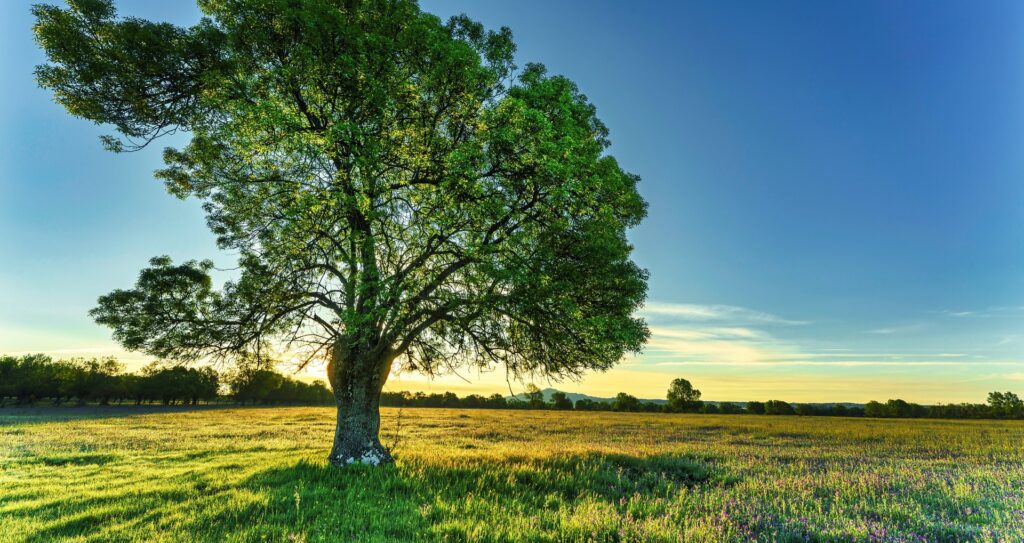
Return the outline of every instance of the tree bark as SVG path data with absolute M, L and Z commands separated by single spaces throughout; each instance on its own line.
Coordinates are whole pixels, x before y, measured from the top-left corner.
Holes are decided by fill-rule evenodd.
M 334 442 L 328 460 L 337 467 L 357 463 L 372 465 L 386 464 L 394 461 L 389 451 L 381 443 L 379 437 L 380 425 L 379 402 L 382 388 L 390 370 L 390 357 L 377 353 L 362 353 L 354 352 L 340 341 L 334 348 L 328 368 L 328 376 L 337 401 L 337 421 Z

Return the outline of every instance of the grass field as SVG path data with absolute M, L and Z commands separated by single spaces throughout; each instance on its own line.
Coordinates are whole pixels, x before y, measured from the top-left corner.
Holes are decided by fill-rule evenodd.
M 890 420 L 780 417 L 407 409 L 402 412 L 395 467 L 336 470 L 324 462 L 333 428 L 333 410 L 325 408 L 250 408 L 150 414 L 64 410 L 33 416 L 0 410 L 0 541 L 708 541 L 979 541 L 1024 542 L 1024 425 L 1018 422 Z M 384 410 L 386 442 L 394 441 L 398 410 Z

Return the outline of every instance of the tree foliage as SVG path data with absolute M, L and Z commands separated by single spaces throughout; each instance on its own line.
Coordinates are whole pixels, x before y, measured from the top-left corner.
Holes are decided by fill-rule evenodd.
M 770 400 L 764 403 L 764 414 L 769 415 L 792 415 L 796 413 L 792 405 L 782 400 Z
M 166 405 L 173 404 L 177 401 L 194 404 L 202 400 L 210 401 L 219 398 L 221 377 L 211 367 L 189 368 L 178 366 L 166 366 L 158 364 L 153 364 L 143 369 L 136 387 L 139 402 L 143 399 L 155 399 Z
M 551 394 L 551 408 L 558 410 L 572 410 L 574 406 L 573 400 L 569 399 L 565 392 L 557 391 Z
M 679 412 L 697 411 L 703 406 L 700 400 L 701 392 L 693 387 L 691 383 L 687 380 L 682 378 L 677 378 L 673 380 L 667 393 L 667 406 L 670 411 Z
M 989 392 L 987 401 L 992 411 L 1000 418 L 1021 418 L 1024 414 L 1024 400 L 1022 400 L 1014 393 L 1008 392 Z
M 753 414 L 764 414 L 765 410 L 765 406 L 764 402 L 754 401 L 749 401 L 746 405 L 746 412 Z
M 139 373 L 124 373 L 124 365 L 112 357 L 85 359 L 54 360 L 47 355 L 36 354 L 17 357 L 0 355 L 0 406 L 7 398 L 13 398 L 17 404 L 28 404 L 48 400 L 58 405 L 73 398 L 78 404 L 97 403 L 103 405 L 127 400 L 139 404 L 146 402 L 160 402 L 166 404 L 212 401 L 218 398 L 220 377 L 211 367 L 191 368 L 154 364 L 145 368 Z
M 333 403 L 333 396 L 322 381 L 304 382 L 281 375 L 265 366 L 239 371 L 223 376 L 209 366 L 190 367 L 164 362 L 155 362 L 134 373 L 124 373 L 124 366 L 112 357 L 86 359 L 54 360 L 47 355 L 0 356 L 0 407 L 9 399 L 20 405 L 30 405 L 46 400 L 57 405 L 75 399 L 77 404 L 97 403 L 103 405 L 128 401 L 137 405 L 152 403 L 166 405 L 207 403 L 227 399 L 222 396 L 221 385 L 226 384 L 231 398 L 240 403 L 321 405 Z
M 611 411 L 640 411 L 641 403 L 637 397 L 624 392 L 620 392 L 611 403 Z
M 638 351 L 648 331 L 632 313 L 644 298 L 646 273 L 631 262 L 624 230 L 644 217 L 645 204 L 636 191 L 636 180 L 606 154 L 608 132 L 575 84 L 534 64 L 518 71 L 512 60 L 515 47 L 508 28 L 492 32 L 463 16 L 444 22 L 406 1 L 323 2 L 200 1 L 205 19 L 188 28 L 130 18 L 119 20 L 109 0 L 74 0 L 68 9 L 36 5 L 36 36 L 49 58 L 36 77 L 74 115 L 113 126 L 124 138 L 107 140 L 116 151 L 142 147 L 169 131 L 188 130 L 192 140 L 183 148 L 165 150 L 166 168 L 157 173 L 173 195 L 202 199 L 220 248 L 240 253 L 241 276 L 218 290 L 211 285 L 209 261 L 174 264 L 165 257 L 154 259 L 133 288 L 104 296 L 93 313 L 126 347 L 180 360 L 261 350 L 268 341 L 285 339 L 315 358 L 342 341 L 353 351 L 388 353 L 374 363 L 401 357 L 406 368 L 435 373 L 449 366 L 502 364 L 514 374 L 578 375 L 584 369 L 607 369 L 627 351 Z
M 649 333 L 644 322 L 632 315 L 645 298 L 647 273 L 631 261 L 626 232 L 643 218 L 647 208 L 636 187 L 638 180 L 607 154 L 609 132 L 577 85 L 532 63 L 519 70 L 513 62 L 515 46 L 508 28 L 492 31 L 462 15 L 443 22 L 410 0 L 199 0 L 204 19 L 190 28 L 117 16 L 111 0 L 69 0 L 69 8 L 35 6 L 35 36 L 48 56 L 36 77 L 72 115 L 114 126 L 121 136 L 104 138 L 114 151 L 141 149 L 168 132 L 184 130 L 191 136 L 187 146 L 164 150 L 165 167 L 156 173 L 174 196 L 200 199 L 219 247 L 239 255 L 238 277 L 218 289 L 211 283 L 209 262 L 153 260 L 132 288 L 103 296 L 91 314 L 128 348 L 179 361 L 265 354 L 268 344 L 304 354 L 304 362 L 328 359 L 327 376 L 338 399 L 339 417 L 332 462 L 390 460 L 379 440 L 379 397 L 392 365 L 432 374 L 467 365 L 482 369 L 502 367 L 513 376 L 577 377 L 587 370 L 608 370 L 627 352 L 638 352 Z
M 399 392 L 383 392 L 381 400 L 381 404 L 386 406 L 401 407 L 467 408 L 472 409 L 482 408 L 493 409 L 505 409 L 510 407 L 510 403 L 500 394 L 496 393 L 486 397 L 476 394 L 471 394 L 461 398 L 451 392 L 426 394 L 421 392 L 413 393 L 405 391 Z

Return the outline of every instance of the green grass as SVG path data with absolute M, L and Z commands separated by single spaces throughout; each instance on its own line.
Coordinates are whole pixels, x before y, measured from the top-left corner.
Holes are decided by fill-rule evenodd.
M 1018 422 L 833 419 L 825 418 L 404 409 L 395 467 L 331 469 L 324 461 L 333 429 L 332 408 L 252 408 L 119 416 L 70 410 L 35 416 L 11 415 L 15 410 L 0 411 L 0 541 L 739 541 L 945 541 L 1024 542 L 1024 425 Z M 392 441 L 397 410 L 385 409 L 385 441 Z

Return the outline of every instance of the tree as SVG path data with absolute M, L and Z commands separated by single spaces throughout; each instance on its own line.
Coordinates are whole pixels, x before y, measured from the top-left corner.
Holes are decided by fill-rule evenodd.
M 598 401 L 587 398 L 581 398 L 575 402 L 574 408 L 579 411 L 605 411 L 610 410 L 611 406 L 609 402 Z
M 243 404 L 247 402 L 256 403 L 268 403 L 271 398 L 272 392 L 281 387 L 285 377 L 271 369 L 264 367 L 251 366 L 242 368 L 232 375 L 228 382 L 231 393 L 235 400 Z
M 617 411 L 632 412 L 639 411 L 641 407 L 639 399 L 636 397 L 624 392 L 619 392 L 611 405 L 611 411 Z
M 123 365 L 111 356 L 100 359 L 73 359 L 71 362 L 77 370 L 70 386 L 70 393 L 77 397 L 80 404 L 84 404 L 91 399 L 98 399 L 102 405 L 108 404 L 111 397 L 119 393 L 120 380 L 118 376 L 123 370 Z
M 0 407 L 4 406 L 7 398 L 15 396 L 16 386 L 19 377 L 18 366 L 19 361 L 15 356 L 3 355 L 0 358 Z
M 764 403 L 764 414 L 771 415 L 794 415 L 794 408 L 787 402 L 779 400 L 770 400 Z
M 191 398 L 193 405 L 198 403 L 199 399 L 209 402 L 216 399 L 219 395 L 220 383 L 220 377 L 214 369 L 209 367 L 205 367 L 194 370 L 194 375 Z
M 742 413 L 742 409 L 739 405 L 732 403 L 728 402 L 724 402 L 718 405 L 721 413 L 726 414 L 737 414 Z
M 544 409 L 547 405 L 542 391 L 535 385 L 531 383 L 532 384 L 527 385 L 525 395 L 526 401 L 529 407 L 533 409 Z
M 880 402 L 872 400 L 865 404 L 865 416 L 874 418 L 886 416 L 885 408 Z
M 13 381 L 10 392 L 16 397 L 18 404 L 31 404 L 40 399 L 49 397 L 54 399 L 59 404 L 62 398 L 74 395 L 72 388 L 77 375 L 77 369 L 72 363 L 63 361 L 54 362 L 49 356 L 41 354 L 31 354 L 20 357 L 12 367 Z
M 748 401 L 746 405 L 746 412 L 750 414 L 765 414 L 765 405 L 763 402 L 755 401 Z
M 1019 418 L 1024 415 L 1024 400 L 1021 400 L 1015 393 L 1011 392 L 999 393 L 1001 392 L 989 392 L 987 401 L 993 411 L 993 416 L 1001 418 Z
M 514 377 L 541 374 L 558 380 L 612 367 L 626 352 L 638 352 L 649 333 L 644 322 L 632 315 L 645 298 L 647 273 L 632 262 L 625 232 L 645 216 L 646 204 L 635 189 L 639 178 L 624 171 L 606 152 L 608 131 L 574 83 L 533 63 L 520 70 L 512 63 L 515 46 L 508 28 L 490 31 L 463 15 L 444 22 L 404 0 L 258 2 L 254 0 L 199 1 L 205 17 L 192 28 L 118 17 L 110 0 L 71 0 L 69 9 L 36 5 L 35 35 L 49 62 L 37 68 L 37 79 L 72 115 L 113 126 L 122 137 L 106 136 L 103 143 L 114 152 L 140 149 L 172 131 L 185 131 L 192 137 L 185 147 L 164 150 L 165 168 L 157 173 L 173 196 L 201 199 L 220 248 L 239 254 L 237 276 L 218 289 L 209 276 L 213 263 L 154 258 L 133 287 L 103 296 L 91 315 L 128 349 L 179 360 L 222 359 L 246 352 L 262 357 L 271 345 L 288 345 L 306 361 L 327 359 L 327 375 L 338 402 L 337 427 L 330 462 L 386 462 L 392 459 L 379 440 L 379 397 L 393 364 L 430 375 L 460 366 L 503 367 Z
M 678 412 L 697 411 L 701 409 L 702 403 L 700 400 L 701 392 L 693 387 L 688 380 L 681 378 L 673 379 L 667 394 L 667 406 L 669 411 Z
M 559 391 L 554 391 L 551 396 L 551 400 L 552 408 L 556 410 L 569 410 L 573 409 L 573 401 L 569 399 L 565 392 Z
M 907 402 L 901 399 L 890 399 L 884 404 L 873 401 L 865 405 L 865 415 L 871 417 L 906 418 L 917 418 L 926 416 L 928 413 L 928 409 L 921 405 Z
M 813 416 L 819 414 L 819 411 L 814 405 L 801 403 L 803 404 L 797 404 L 794 410 L 795 414 L 801 416 Z
M 507 408 L 507 401 L 501 394 L 495 393 L 486 399 L 485 407 L 493 409 L 503 409 Z

